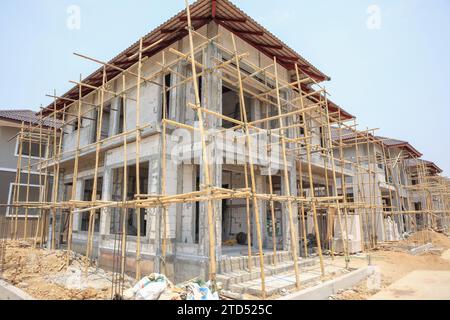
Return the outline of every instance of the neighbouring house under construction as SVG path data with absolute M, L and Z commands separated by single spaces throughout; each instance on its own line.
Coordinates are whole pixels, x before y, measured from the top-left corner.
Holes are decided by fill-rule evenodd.
M 26 201 L 14 190 L 12 208 L 32 208 L 39 212 L 35 231 L 24 235 L 12 227 L 8 232 L 12 238 L 24 237 L 52 249 L 61 248 L 81 253 L 120 274 L 131 273 L 137 276 L 160 271 L 178 283 L 199 276 L 213 281 L 230 270 L 230 266 L 261 278 L 261 294 L 265 296 L 266 266 L 289 260 L 296 277 L 296 286 L 300 287 L 299 261 L 311 255 L 317 256 L 324 274 L 323 255 L 349 254 L 375 248 L 377 243 L 398 240 L 402 233 L 421 228 L 448 226 L 449 204 L 449 182 L 435 171 L 428 170 L 427 163 L 419 162 L 420 153 L 407 144 L 375 136 L 373 130 L 356 130 L 356 118 L 329 100 L 322 82 L 329 80 L 327 76 L 227 0 L 199 0 L 145 36 L 107 63 L 78 53 L 81 58 L 99 63 L 100 68 L 89 76 L 72 82 L 75 86 L 64 95 L 53 94 L 54 103 L 40 110 L 40 123 L 22 123 L 19 139 L 20 144 L 31 141 L 45 149 L 40 160 L 27 165 L 18 164 L 18 180 L 27 171 L 39 172 L 45 189 L 37 201 Z M 57 121 L 59 125 L 43 132 L 43 120 Z M 409 193 L 414 191 L 426 198 L 410 201 Z M 12 216 L 9 221 L 13 226 L 17 217 Z M 413 206 L 422 200 L 421 208 Z M 410 183 L 410 176 L 418 183 Z

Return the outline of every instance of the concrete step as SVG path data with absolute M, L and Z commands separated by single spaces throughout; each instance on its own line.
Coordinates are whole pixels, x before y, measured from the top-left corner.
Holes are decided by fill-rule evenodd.
M 265 281 L 266 293 L 268 297 L 277 294 L 279 294 L 283 291 L 288 291 L 296 288 L 296 280 L 294 271 L 285 273 L 268 276 L 267 275 Z M 229 290 L 239 294 L 250 294 L 255 296 L 262 297 L 261 282 L 261 278 L 240 283 L 236 283 L 230 286 Z M 320 267 L 315 268 L 309 268 L 306 270 L 300 270 L 300 285 L 303 287 L 320 282 L 321 276 Z M 328 275 L 341 271 L 341 268 L 330 266 L 326 266 L 326 272 Z
M 217 281 L 222 282 L 224 289 L 229 290 L 231 289 L 233 285 L 244 283 L 249 281 L 256 280 L 260 279 L 261 275 L 259 264 L 253 265 L 252 272 L 249 271 L 246 265 L 242 268 L 237 268 L 233 271 L 223 272 L 217 275 Z M 274 276 L 294 271 L 294 262 L 291 260 L 283 260 L 285 261 L 278 260 L 276 265 L 272 265 L 272 259 L 270 262 L 266 263 L 264 268 L 266 277 Z M 310 258 L 306 259 L 302 258 L 299 258 L 298 265 L 301 270 L 306 267 L 315 265 L 317 262 L 317 258 Z
M 223 273 L 234 272 L 242 270 L 248 270 L 249 264 L 249 257 L 244 254 L 241 256 L 226 256 L 222 258 L 218 265 L 219 269 L 218 268 L 219 273 Z M 280 263 L 288 261 L 292 261 L 292 257 L 290 253 L 285 251 L 277 252 L 276 257 L 276 262 Z M 264 265 L 273 264 L 273 253 L 264 253 Z M 252 266 L 255 267 L 255 266 L 259 268 L 260 262 L 259 255 L 253 255 L 250 259 Z

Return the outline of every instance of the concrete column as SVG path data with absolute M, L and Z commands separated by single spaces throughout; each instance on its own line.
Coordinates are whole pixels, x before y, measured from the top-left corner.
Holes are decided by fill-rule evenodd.
M 75 201 L 76 200 L 82 200 L 84 186 L 84 182 L 81 178 L 77 181 Z M 73 230 L 80 230 L 81 224 L 81 214 L 79 213 L 74 213 L 73 222 Z
M 49 232 L 47 244 L 48 248 L 51 248 L 52 238 L 52 233 L 56 231 L 55 242 L 55 247 L 56 249 L 60 245 L 60 241 L 59 236 L 61 233 L 63 226 L 61 222 L 61 210 L 53 209 L 51 209 L 50 211 L 49 228 Z M 59 176 L 58 187 L 57 202 L 62 202 L 64 199 L 64 195 L 65 191 L 64 186 L 64 173 L 60 172 Z M 55 229 L 56 230 L 52 230 L 52 229 L 53 210 L 56 210 Z M 54 185 L 54 181 L 52 181 L 53 183 Z
M 108 201 L 112 200 L 113 180 L 113 171 L 110 167 L 105 167 L 103 176 L 102 197 L 102 201 Z M 102 236 L 110 234 L 111 216 L 111 209 L 107 208 L 102 208 L 100 216 L 100 235 Z
M 207 73 L 203 76 L 202 89 L 202 107 L 222 114 L 222 87 L 221 72 L 217 70 Z M 211 181 L 212 186 L 222 187 L 222 153 L 220 149 L 220 142 L 214 134 L 210 134 L 207 143 L 212 148 L 208 148 L 209 166 Z M 201 255 L 209 256 L 209 235 L 207 215 L 207 203 L 203 201 L 200 205 L 199 249 Z M 213 201 L 213 217 L 215 230 L 216 258 L 220 258 L 221 254 L 222 230 L 221 226 L 222 218 L 222 205 L 221 201 Z M 206 68 L 211 68 L 216 64 L 216 59 L 221 60 L 221 55 L 217 47 L 214 43 L 210 43 L 205 51 L 203 62 Z M 210 116 L 204 116 L 206 130 L 213 130 L 221 126 L 221 119 Z M 207 27 L 208 37 L 212 37 L 218 33 L 218 25 L 214 22 L 210 22 Z M 203 161 L 200 161 L 200 182 L 205 184 L 204 177 L 204 167 Z
M 149 241 L 154 241 L 155 247 L 155 259 L 154 264 L 155 268 L 155 272 L 161 272 L 161 248 L 162 223 L 162 219 L 163 209 L 158 207 L 154 208 L 149 208 L 146 213 L 147 215 L 146 223 L 147 225 L 147 235 L 146 235 L 149 239 Z M 150 158 L 149 164 L 149 168 L 148 189 L 148 193 L 156 195 L 161 194 L 161 175 L 162 171 L 161 162 L 161 157 L 158 156 Z M 162 148 L 161 143 L 160 139 L 160 148 Z
M 110 116 L 109 131 L 109 135 L 112 136 L 118 134 L 119 130 L 120 123 L 120 119 L 121 99 L 118 97 L 112 99 L 111 106 Z
M 283 236 L 282 234 L 283 242 L 283 250 L 291 250 L 291 238 L 289 216 L 288 204 L 283 202 L 282 207 L 282 226 Z M 297 196 L 297 186 L 296 179 L 297 179 L 295 163 L 293 157 L 288 157 L 288 163 L 292 165 L 289 170 L 289 178 L 290 196 Z M 298 239 L 298 217 L 297 219 L 298 211 L 297 204 L 292 203 L 292 217 L 294 225 L 294 230 Z M 286 195 L 285 181 L 284 176 L 284 170 L 281 177 L 281 190 L 283 195 Z
M 260 221 L 260 228 L 263 247 L 267 246 L 267 227 L 266 229 L 267 223 L 267 209 L 265 201 L 258 201 L 258 205 Z M 253 223 L 252 232 L 252 246 L 255 250 L 255 251 L 259 250 L 257 238 L 257 226 L 255 220 L 252 202 L 251 203 L 251 211 L 250 211 Z M 265 177 L 255 173 L 256 191 L 258 193 L 264 192 L 263 186 L 266 182 Z

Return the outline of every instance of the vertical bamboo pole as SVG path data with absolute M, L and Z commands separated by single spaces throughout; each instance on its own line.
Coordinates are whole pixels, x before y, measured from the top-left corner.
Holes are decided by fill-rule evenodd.
M 168 108 L 167 93 L 168 87 L 167 89 L 165 81 L 166 63 L 165 54 L 163 51 L 162 55 L 163 69 L 162 78 L 163 88 L 162 92 L 163 108 L 162 112 L 163 114 L 163 119 L 162 124 L 163 128 L 162 139 L 162 157 L 161 161 L 162 169 L 162 173 L 161 186 L 162 196 L 165 196 L 167 193 L 166 181 L 167 177 L 167 168 L 166 159 L 167 155 L 166 146 L 166 137 L 167 131 L 166 120 L 168 116 Z M 164 274 L 167 274 L 166 256 L 167 246 L 167 219 L 168 209 L 164 204 L 162 208 L 163 212 L 163 232 L 162 251 L 164 270 Z
M 388 211 L 391 213 L 392 217 L 392 226 L 394 230 L 395 224 L 395 220 L 394 218 L 395 214 L 393 208 L 393 196 L 390 187 L 389 176 L 393 179 L 393 175 L 391 170 L 388 165 L 386 158 L 386 148 L 382 142 L 382 148 L 383 154 L 382 154 L 385 171 L 387 180 L 386 183 L 388 187 L 389 199 L 390 203 L 389 207 L 390 207 Z M 387 237 L 386 223 L 387 222 L 384 222 L 385 234 Z M 385 220 L 383 215 L 383 221 Z
M 306 259 L 308 257 L 307 240 L 307 234 L 305 218 L 305 208 L 303 200 L 301 203 L 301 216 L 302 226 L 303 240 L 305 255 Z M 299 182 L 300 190 L 300 195 L 303 199 L 304 195 L 303 178 L 302 162 L 302 159 L 298 159 L 298 168 L 299 178 L 300 184 Z M 306 133 L 306 128 L 305 131 Z
M 201 105 L 196 68 L 193 37 L 193 29 L 192 24 L 189 4 L 188 0 L 185 0 L 186 9 L 187 13 L 188 29 L 189 44 L 191 63 L 193 83 L 195 95 L 195 104 L 198 120 L 202 149 L 202 153 L 204 172 L 204 180 L 206 185 L 206 189 L 208 193 L 207 208 L 209 239 L 209 251 L 210 261 L 209 265 L 210 273 L 210 279 L 215 287 L 216 281 L 216 263 L 215 240 L 215 232 L 213 212 L 213 205 L 211 197 L 211 184 L 208 159 L 206 146 L 204 126 L 202 113 L 200 109 Z
M 326 123 L 328 134 L 328 139 L 331 143 L 330 148 L 330 154 L 332 171 L 333 181 L 333 189 L 336 196 L 338 195 L 337 188 L 337 184 L 336 169 L 334 153 L 332 142 L 332 137 L 330 120 L 328 108 L 328 103 L 326 93 L 325 96 L 325 108 L 324 106 L 325 113 Z M 347 244 L 348 234 L 345 235 L 346 239 L 344 240 L 344 231 L 342 222 L 342 218 L 341 205 L 339 200 L 336 200 L 336 209 L 338 213 L 338 219 L 341 236 L 342 236 L 343 248 L 346 264 L 346 268 L 348 268 L 348 261 L 349 263 L 348 254 L 348 249 Z
M 320 232 L 318 224 L 316 202 L 311 200 L 311 207 L 313 214 L 314 228 L 316 236 L 317 248 L 320 261 L 321 274 L 325 277 L 325 270 L 322 252 L 320 237 Z M 306 140 L 305 142 L 306 148 L 306 152 L 308 167 L 308 172 L 311 197 L 313 199 L 315 198 L 314 185 L 312 169 L 311 146 L 310 141 Z M 305 109 L 305 105 L 303 95 L 303 91 L 301 87 L 299 70 L 297 64 L 295 64 L 296 74 L 296 78 L 298 86 L 298 90 L 300 95 L 300 103 L 301 109 Z M 303 112 L 302 114 L 304 121 L 306 134 L 310 133 L 310 127 L 306 119 L 306 112 Z
M 372 161 L 370 149 L 370 143 L 369 134 L 367 131 L 367 152 L 368 170 L 369 186 L 368 184 L 370 201 L 371 211 L 371 229 L 370 227 L 371 235 L 371 246 L 373 249 L 376 245 L 376 228 L 375 221 L 376 209 L 376 205 L 374 204 L 375 200 L 375 196 L 373 193 L 372 185 L 376 183 L 374 181 L 372 184 L 372 174 L 374 171 L 371 161 Z
M 57 169 L 57 136 L 56 125 L 53 129 L 53 158 L 52 156 L 53 162 L 53 177 L 52 200 L 52 230 L 51 249 L 54 250 L 56 249 L 56 212 L 56 208 L 58 189 L 58 185 L 59 173 Z M 54 108 L 53 113 L 53 121 L 56 123 L 57 108 L 56 103 L 56 99 L 55 97 L 53 105 Z M 56 97 L 56 91 L 54 91 L 54 96 Z
M 44 201 L 43 195 L 44 189 L 42 185 L 42 168 L 43 164 L 42 159 L 43 159 L 42 152 L 42 121 L 43 123 L 42 117 L 43 119 L 42 112 L 42 108 L 41 108 L 38 128 L 39 126 L 39 161 L 37 169 L 39 173 L 38 179 L 39 189 L 39 200 L 38 200 L 41 205 Z M 34 238 L 33 248 L 36 248 L 37 244 L 37 241 L 40 228 L 40 224 L 42 217 L 42 207 L 40 207 L 38 216 L 37 225 Z
M 358 202 L 364 201 L 364 203 L 366 203 L 366 199 L 365 195 L 361 190 L 360 162 L 359 149 L 358 132 L 356 132 L 355 139 L 355 149 L 356 173 L 356 179 L 358 194 Z M 358 207 L 358 211 L 360 219 L 361 242 L 362 251 L 364 252 L 365 250 L 365 242 L 364 223 L 362 215 L 362 209 Z M 364 204 L 364 211 L 365 215 L 367 215 L 366 208 Z M 356 120 L 354 120 L 354 124 L 356 125 Z
M 14 234 L 14 240 L 18 240 L 18 233 L 17 235 L 18 227 L 18 214 L 19 209 L 18 205 L 20 197 L 20 188 L 21 178 L 22 166 L 21 161 L 22 163 L 23 144 L 24 124 L 24 122 L 23 121 L 21 124 L 21 129 L 18 138 L 19 142 L 19 151 L 17 168 L 16 183 L 14 192 L 15 194 L 15 201 L 14 199 L 13 203 L 15 206 L 15 216 L 14 231 L 13 236 Z
M 252 271 L 253 266 L 252 257 L 252 240 L 251 219 L 250 200 L 249 196 L 246 196 L 246 209 L 247 231 L 247 240 L 248 262 L 248 267 L 250 274 Z M 244 161 L 244 171 L 245 187 L 247 191 L 249 188 L 249 181 L 247 164 Z
M 268 177 L 269 187 L 269 193 L 271 196 L 271 198 L 269 202 L 270 209 L 272 222 L 272 231 L 273 251 L 273 265 L 276 266 L 276 257 L 277 249 L 276 228 L 276 223 L 275 219 L 276 219 L 274 207 L 274 201 L 272 200 L 273 190 L 271 166 L 269 164 L 269 173 Z M 268 156 L 271 157 L 271 154 Z M 271 146 L 268 147 L 271 148 Z
M 279 118 L 279 123 L 281 140 L 282 152 L 284 167 L 285 192 L 286 196 L 291 197 L 289 174 L 286 152 L 285 130 L 283 129 L 284 125 L 282 115 L 279 81 L 278 77 L 278 73 L 277 60 L 274 56 L 275 82 L 276 92 L 278 112 Z M 296 276 L 296 283 L 297 289 L 300 289 L 300 276 L 298 264 L 298 253 L 297 246 L 298 240 L 293 219 L 293 214 L 292 203 L 290 199 L 287 203 L 290 229 L 291 241 L 291 248 L 293 257 L 295 274 Z
M 335 208 L 331 208 L 330 206 L 328 207 L 329 213 L 328 211 L 327 228 L 327 239 L 329 243 L 329 247 L 332 260 L 334 260 L 334 243 L 333 239 L 334 231 Z M 325 179 L 325 184 L 326 196 L 328 197 L 330 196 L 329 179 L 328 172 L 329 154 L 330 150 L 327 148 L 323 154 L 324 171 Z M 326 142 L 325 130 L 321 129 L 321 139 Z M 332 140 L 330 143 L 332 144 Z
M 401 169 L 400 162 L 397 167 L 398 168 L 395 172 L 396 176 L 394 180 L 394 168 L 391 162 L 390 161 L 390 170 L 391 174 L 394 184 L 396 194 L 397 204 L 397 214 L 399 214 L 401 220 L 403 221 L 404 216 L 402 212 L 404 211 L 403 208 L 403 204 L 401 198 L 400 189 L 399 184 L 401 183 L 401 179 L 400 172 Z M 387 158 L 391 161 L 392 157 L 390 150 L 390 148 L 387 148 Z M 410 219 L 408 217 L 408 223 Z
M 96 109 L 97 114 L 96 139 L 95 145 L 96 145 L 95 159 L 93 188 L 91 198 L 93 205 L 97 200 L 98 178 L 98 168 L 99 164 L 100 148 L 102 143 L 101 138 L 103 120 L 104 98 L 105 93 L 104 88 L 106 81 L 106 66 L 103 67 L 102 86 L 100 87 L 99 108 L 100 109 Z M 88 265 L 92 249 L 93 244 L 93 240 L 95 229 L 95 220 L 96 210 L 90 210 L 89 214 L 88 231 L 88 236 L 86 250 L 86 259 Z
M 73 172 L 72 187 L 71 200 L 75 200 L 76 196 L 77 183 L 78 177 L 79 162 L 80 148 L 80 139 L 82 127 L 82 86 L 81 84 L 82 78 L 80 74 L 79 97 L 78 101 L 77 124 L 77 128 L 78 128 L 77 132 L 76 147 L 74 163 Z M 69 225 L 67 241 L 68 242 L 67 251 L 67 260 L 66 262 L 68 267 L 70 260 L 70 256 L 72 240 L 73 218 L 74 209 L 75 205 L 71 205 L 69 215 Z
M 241 108 L 241 114 L 243 115 L 244 123 L 244 130 L 246 137 L 247 150 L 250 170 L 251 185 L 251 189 L 253 204 L 253 208 L 255 219 L 258 243 L 261 277 L 261 287 L 263 295 L 263 299 L 267 298 L 266 297 L 265 278 L 264 261 L 262 245 L 261 228 L 259 213 L 259 206 L 258 201 L 256 197 L 256 186 L 255 171 L 252 156 L 252 143 L 249 132 L 247 114 L 246 110 L 244 93 L 242 81 L 242 77 L 240 69 L 240 61 L 237 50 L 236 42 L 233 34 L 231 34 L 232 38 L 233 47 L 238 79 L 239 87 L 239 96 Z
M 28 152 L 27 171 L 27 175 L 26 196 L 26 200 L 25 200 L 27 204 L 25 207 L 25 216 L 23 232 L 23 239 L 26 240 L 28 232 L 27 233 L 28 223 L 28 214 L 29 206 L 28 204 L 29 200 L 30 188 L 31 168 L 31 152 L 32 150 L 31 145 L 32 141 L 31 132 L 31 126 L 32 124 L 30 120 L 29 124 L 29 128 L 28 147 Z
M 347 251 L 345 259 L 346 259 L 346 265 L 348 268 L 349 258 L 349 252 L 348 254 L 349 243 L 348 219 L 347 198 L 346 181 L 344 173 L 344 166 L 345 166 L 343 149 L 342 130 L 342 126 L 341 113 L 339 109 L 338 120 L 339 142 L 339 156 L 340 164 L 341 184 L 341 188 L 343 199 L 344 212 L 345 222 L 344 224 L 346 235 L 345 239 Z M 331 143 L 332 145 L 332 140 Z
M 80 84 L 78 87 L 78 93 L 77 128 L 77 137 L 75 149 L 75 156 L 73 168 L 72 181 L 72 193 L 70 196 L 71 200 L 75 200 L 77 194 L 78 174 L 78 170 L 80 154 L 80 141 L 82 126 L 82 121 L 81 114 L 83 93 L 83 89 L 81 85 L 81 81 L 82 77 L 80 73 Z M 66 264 L 69 265 L 70 261 L 70 252 L 72 248 L 72 236 L 73 222 L 74 206 L 71 206 L 69 210 L 69 230 L 67 230 L 67 259 Z M 87 242 L 86 246 L 87 248 L 89 244 Z M 64 129 L 64 126 L 61 128 Z
M 127 113 L 126 106 L 127 102 L 126 85 L 126 78 L 124 74 L 122 76 L 122 101 L 123 123 L 123 153 L 124 157 L 123 170 L 123 190 L 121 212 L 122 210 L 122 223 L 121 258 L 121 279 L 124 279 L 125 273 L 126 251 L 127 234 L 126 221 L 127 223 L 128 207 L 127 209 L 126 204 L 128 193 L 128 162 L 127 145 L 127 141 L 128 135 L 126 134 L 127 130 L 127 119 L 126 115 Z M 119 225 L 120 228 L 120 222 Z
M 46 142 L 45 162 L 44 181 L 44 191 L 43 193 L 45 202 L 47 202 L 48 198 L 48 179 L 48 162 L 50 151 L 50 136 L 48 136 Z M 45 227 L 47 222 L 47 215 L 48 217 L 50 211 L 46 208 L 43 213 L 43 218 L 41 222 L 42 223 L 41 232 L 40 239 L 41 237 L 41 246 L 44 242 L 45 244 L 46 236 L 46 232 L 44 232 Z
M 62 151 L 62 141 L 63 141 L 62 137 L 64 130 L 63 132 L 63 127 L 60 128 L 61 132 L 61 134 L 56 151 L 55 158 L 56 167 L 56 171 L 57 173 L 55 179 L 56 183 L 55 184 L 55 190 L 56 190 L 55 194 L 56 200 L 54 201 L 57 201 L 57 199 L 59 191 L 59 181 L 61 153 Z M 66 113 L 63 112 L 62 121 L 63 124 L 65 120 Z M 56 115 L 54 118 L 54 122 L 56 123 Z M 61 210 L 61 212 L 61 222 L 62 220 L 62 216 L 63 214 Z M 63 110 L 65 109 L 66 105 L 64 104 Z M 55 130 L 55 133 L 57 133 L 57 130 Z
M 142 62 L 143 39 L 141 38 L 139 42 L 139 48 L 137 77 L 136 98 L 136 167 L 136 189 L 137 199 L 140 200 L 140 142 L 141 138 L 140 117 L 140 98 L 141 84 Z M 135 207 L 137 223 L 137 236 L 136 259 L 136 278 L 138 281 L 141 277 L 140 258 L 141 260 L 141 218 L 140 207 L 136 206 Z

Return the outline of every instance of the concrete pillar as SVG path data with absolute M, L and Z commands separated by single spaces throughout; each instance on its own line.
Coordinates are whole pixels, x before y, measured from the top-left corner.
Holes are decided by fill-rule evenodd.
M 82 200 L 84 187 L 84 180 L 80 179 L 77 180 L 76 193 L 75 200 Z M 81 224 L 81 214 L 79 213 L 74 213 L 73 222 L 73 230 L 80 230 Z
M 153 240 L 155 245 L 155 260 L 154 262 L 155 272 L 161 272 L 161 248 L 162 223 L 162 219 L 163 209 L 158 207 L 153 208 L 149 208 L 146 213 L 147 215 L 146 223 L 147 225 L 147 235 L 146 235 L 149 239 L 149 241 Z M 149 161 L 149 169 L 148 173 L 149 175 L 148 182 L 148 193 L 155 195 L 161 194 L 161 175 L 162 171 L 161 162 L 161 157 L 157 156 L 158 157 L 151 157 Z M 161 139 L 160 142 L 161 145 Z
M 113 170 L 109 167 L 105 167 L 103 176 L 102 195 L 102 201 L 108 201 L 112 200 L 113 182 Z M 100 235 L 102 236 L 110 234 L 111 216 L 111 208 L 102 208 L 100 216 Z M 101 247 L 101 242 L 100 245 Z
M 120 122 L 120 118 L 121 102 L 122 104 L 121 98 L 117 97 L 112 99 L 111 106 L 109 128 L 109 135 L 111 136 L 115 135 L 119 133 Z
M 202 107 L 222 114 L 222 88 L 221 71 L 215 70 L 207 73 L 203 76 L 202 91 Z M 211 134 L 208 139 L 207 144 L 211 146 L 208 150 L 210 176 L 212 186 L 222 187 L 222 152 L 220 152 L 220 142 L 214 134 Z M 199 249 L 201 255 L 209 256 L 209 234 L 207 214 L 207 202 L 201 202 L 200 207 Z M 221 225 L 222 223 L 222 205 L 221 201 L 213 201 L 213 217 L 215 230 L 216 258 L 219 259 L 221 255 L 222 231 Z M 221 55 L 217 47 L 214 43 L 210 43 L 207 47 L 203 59 L 203 63 L 206 68 L 211 68 L 216 64 L 216 59 L 221 60 Z M 206 130 L 212 131 L 221 126 L 221 119 L 211 116 L 204 116 Z M 212 37 L 218 33 L 218 25 L 214 22 L 210 22 L 207 27 L 208 37 Z M 202 159 L 200 162 L 200 183 L 204 185 L 204 165 Z
M 51 248 L 52 240 L 52 233 L 56 231 L 55 242 L 55 248 L 58 248 L 60 244 L 60 240 L 59 237 L 62 231 L 63 226 L 61 222 L 61 210 L 53 209 L 51 209 L 50 212 L 48 241 L 47 242 L 48 248 Z M 65 190 L 64 187 L 64 173 L 60 172 L 59 176 L 58 187 L 57 202 L 62 202 L 64 199 Z M 53 210 L 56 210 L 55 229 L 56 230 L 52 230 L 52 226 L 53 222 L 52 223 L 53 215 Z

